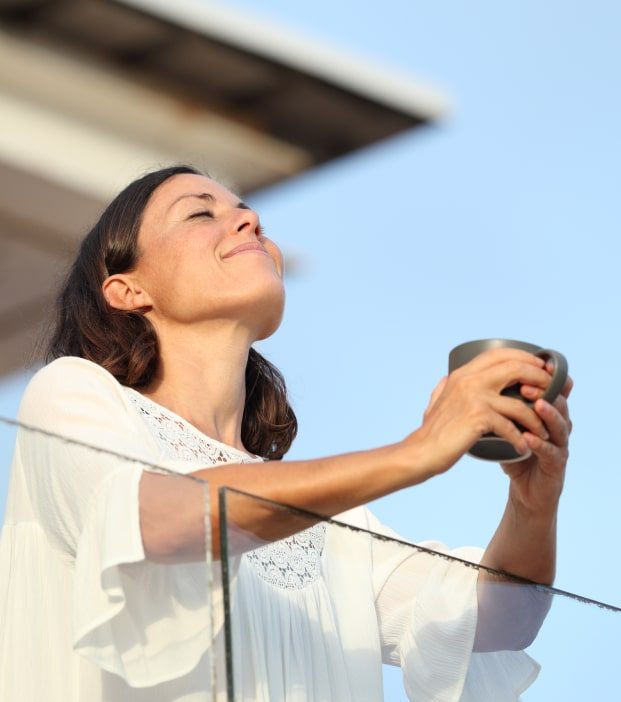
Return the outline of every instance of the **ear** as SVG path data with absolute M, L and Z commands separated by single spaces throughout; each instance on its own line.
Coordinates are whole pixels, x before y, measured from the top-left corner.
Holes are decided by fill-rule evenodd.
M 112 308 L 127 311 L 132 311 L 143 310 L 150 307 L 152 303 L 148 294 L 132 277 L 124 274 L 117 274 L 107 278 L 102 285 L 102 291 L 105 299 Z

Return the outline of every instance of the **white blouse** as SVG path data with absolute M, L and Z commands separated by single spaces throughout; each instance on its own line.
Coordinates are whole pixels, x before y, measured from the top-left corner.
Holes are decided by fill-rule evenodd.
M 68 357 L 56 360 L 37 373 L 26 390 L 19 412 L 19 422 L 44 431 L 18 430 L 5 520 L 0 541 L 0 701 L 14 702 L 225 702 L 226 692 L 221 578 L 217 562 L 210 578 L 204 564 L 163 565 L 146 560 L 140 532 L 138 485 L 142 472 L 154 464 L 183 473 L 222 463 L 256 462 L 260 471 L 262 460 L 211 439 L 177 415 L 119 383 L 101 367 L 83 359 Z M 539 666 L 523 652 L 472 653 L 476 616 L 476 569 L 334 525 L 321 523 L 305 531 L 242 556 L 235 563 L 232 622 L 236 700 L 259 702 L 380 702 L 382 698 L 382 662 L 401 666 L 409 699 L 418 702 L 514 702 L 537 676 Z M 365 508 L 356 508 L 336 517 L 346 524 L 392 536 Z M 464 548 L 451 551 L 438 542 L 422 542 L 425 547 L 475 562 L 481 549 Z M 56 434 L 105 450 L 96 451 L 49 435 Z

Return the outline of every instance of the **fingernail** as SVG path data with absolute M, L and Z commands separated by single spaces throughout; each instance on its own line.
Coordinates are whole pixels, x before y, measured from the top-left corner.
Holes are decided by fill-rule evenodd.
M 550 436 L 548 432 L 544 429 L 541 433 L 542 438 L 546 441 L 549 440 Z

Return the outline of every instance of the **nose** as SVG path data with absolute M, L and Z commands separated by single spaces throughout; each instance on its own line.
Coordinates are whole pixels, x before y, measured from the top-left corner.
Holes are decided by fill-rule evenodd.
M 235 233 L 251 233 L 258 236 L 260 233 L 260 223 L 258 215 L 253 209 L 239 209 L 239 214 L 235 223 Z

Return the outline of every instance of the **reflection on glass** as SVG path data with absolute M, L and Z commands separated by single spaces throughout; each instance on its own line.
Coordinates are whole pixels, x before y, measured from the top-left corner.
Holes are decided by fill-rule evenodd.
M 224 592 L 228 701 L 237 702 L 249 700 L 299 702 L 339 701 L 376 702 L 383 699 L 382 663 L 401 667 L 405 693 L 410 700 L 481 702 L 608 699 L 616 684 L 613 641 L 621 634 L 620 609 L 479 566 L 480 549 L 465 548 L 451 551 L 435 541 L 417 545 L 401 541 L 362 507 L 330 520 L 231 489 L 220 489 L 220 542 Z M 567 666 L 578 654 L 579 664 Z M 594 690 L 608 691 L 595 697 Z
M 43 426 L 20 425 L 10 420 L 0 420 L 0 446 L 3 471 L 10 469 L 10 482 L 0 544 L 0 700 L 91 699 L 145 701 L 190 699 L 203 701 L 225 699 L 225 658 L 219 562 L 213 561 L 208 483 L 184 474 L 196 469 L 195 464 L 168 461 L 161 464 L 126 453 L 119 441 L 116 446 L 104 432 L 88 444 L 80 435 L 62 436 Z M 198 545 L 187 551 L 165 537 L 174 533 L 172 504 L 196 515 Z M 149 510 L 144 510 L 144 485 L 149 485 Z

